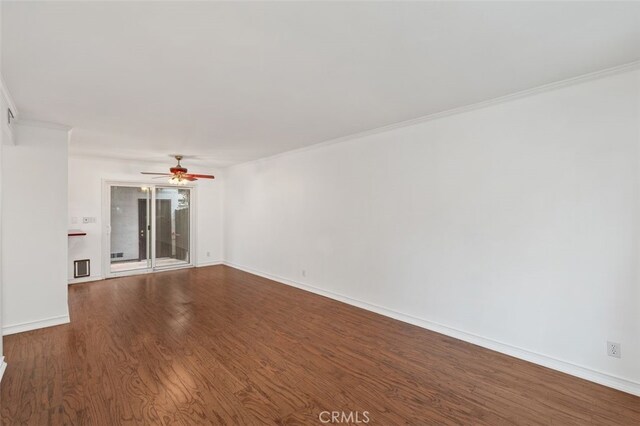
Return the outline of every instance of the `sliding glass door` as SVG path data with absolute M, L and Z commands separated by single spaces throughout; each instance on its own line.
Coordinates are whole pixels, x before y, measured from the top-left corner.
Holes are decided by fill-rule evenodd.
M 117 275 L 190 265 L 192 261 L 191 188 L 185 187 L 146 186 L 113 183 L 107 185 L 109 221 L 107 227 L 107 241 L 109 257 L 108 261 L 109 271 L 108 275 Z
M 118 272 L 145 269 L 151 268 L 151 215 L 151 189 L 148 187 L 110 186 L 110 272 Z
M 155 265 L 159 267 L 190 264 L 190 188 L 172 188 L 158 187 L 155 192 L 156 199 L 155 204 Z

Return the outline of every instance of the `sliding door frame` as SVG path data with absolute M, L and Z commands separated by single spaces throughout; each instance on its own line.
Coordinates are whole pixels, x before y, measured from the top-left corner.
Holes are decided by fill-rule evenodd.
M 102 266 L 104 278 L 109 278 L 150 273 L 162 271 L 195 267 L 197 240 L 196 226 L 196 185 L 184 185 L 158 184 L 143 182 L 108 180 L 103 180 L 102 201 Z M 149 267 L 116 272 L 111 272 L 111 190 L 113 186 L 138 188 L 145 187 L 149 188 L 150 194 L 150 221 L 151 230 L 148 245 L 151 258 Z M 184 264 L 163 266 L 156 266 L 156 188 L 189 189 L 189 262 Z

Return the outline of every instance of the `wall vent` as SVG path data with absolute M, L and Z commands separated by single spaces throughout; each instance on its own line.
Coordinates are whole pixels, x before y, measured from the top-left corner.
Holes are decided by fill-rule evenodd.
M 74 261 L 74 278 L 89 277 L 90 275 L 90 261 L 89 259 L 86 259 L 82 260 L 78 260 Z

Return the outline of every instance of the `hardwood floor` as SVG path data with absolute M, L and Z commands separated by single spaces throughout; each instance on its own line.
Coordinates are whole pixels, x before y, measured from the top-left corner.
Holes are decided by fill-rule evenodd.
M 413 424 L 483 424 L 640 425 L 640 398 L 570 376 L 224 266 L 217 266 L 114 279 L 71 286 L 69 297 L 72 324 L 4 337 L 8 366 L 1 384 L 1 417 L 4 425 L 224 424 L 321 424 L 319 416 L 322 411 L 358 412 L 358 420 L 380 425 Z

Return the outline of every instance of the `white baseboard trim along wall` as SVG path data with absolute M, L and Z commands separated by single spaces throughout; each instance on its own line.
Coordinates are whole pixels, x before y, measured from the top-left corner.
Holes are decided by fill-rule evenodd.
M 405 314 L 389 309 L 328 291 L 312 286 L 266 273 L 244 266 L 225 261 L 224 265 L 287 285 L 307 291 L 391 318 L 451 337 L 530 362 L 596 383 L 635 395 L 640 396 L 640 383 L 632 381 L 558 359 L 474 334 L 453 328 L 424 319 Z
M 100 275 L 101 276 L 92 276 L 81 278 L 71 279 L 67 280 L 69 285 L 74 284 L 86 283 L 87 282 L 99 281 L 104 279 L 104 276 Z
M 219 260 L 215 260 L 217 261 L 203 262 L 194 265 L 190 265 L 179 268 L 169 269 L 163 269 L 152 271 L 140 271 L 139 275 L 140 274 L 154 273 L 161 272 L 165 272 L 169 270 L 182 269 L 186 269 L 194 267 L 202 267 L 213 266 L 223 264 L 223 261 Z M 92 276 L 84 278 L 70 279 L 68 280 L 68 284 L 71 285 L 104 280 L 106 278 L 101 275 L 99 276 Z M 137 274 L 129 272 L 129 275 L 135 275 Z M 127 276 L 126 274 L 121 276 Z
M 61 316 L 53 317 L 39 320 L 10 325 L 6 325 L 2 327 L 2 334 L 7 335 L 34 330 L 42 328 L 65 324 L 70 322 L 70 318 L 69 315 L 65 315 Z
M 214 261 L 198 263 L 196 266 L 197 267 L 204 267 L 211 266 L 220 265 L 224 263 L 222 260 L 218 260 Z
M 397 311 L 322 289 L 303 283 L 267 273 L 245 266 L 226 261 L 216 261 L 199 264 L 195 267 L 203 267 L 219 265 L 224 265 L 306 291 L 316 294 L 410 324 L 467 342 L 574 376 L 596 383 L 632 394 L 640 396 L 640 383 L 605 373 L 546 355 L 535 352 L 451 327 L 425 319 L 402 313 Z M 64 315 L 25 323 L 2 326 L 3 336 L 53 326 L 69 323 L 70 319 L 68 315 Z M 6 366 L 3 356 L 0 360 L 0 380 Z
M 624 72 L 595 76 L 549 90 L 459 113 L 331 144 L 228 167 L 225 176 L 224 244 L 226 261 L 275 274 L 274 279 L 300 287 L 298 280 L 325 290 L 303 288 L 376 312 L 631 393 L 640 394 L 640 313 L 638 309 L 637 259 L 635 252 L 640 235 L 638 132 L 640 69 L 628 68 Z M 607 342 L 620 343 L 623 354 L 619 359 L 607 355 Z
M 2 378 L 7 366 L 7 364 L 4 360 L 4 356 L 0 356 L 0 380 L 1 382 Z

